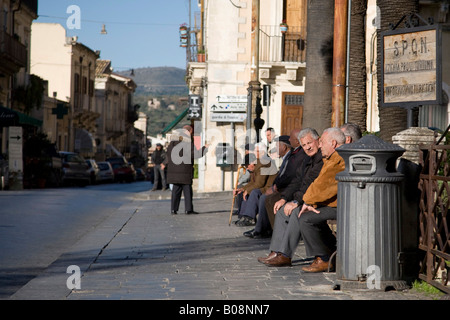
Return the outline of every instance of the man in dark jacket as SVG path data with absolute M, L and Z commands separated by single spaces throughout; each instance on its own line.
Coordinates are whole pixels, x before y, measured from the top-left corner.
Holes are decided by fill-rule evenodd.
M 301 146 L 309 157 L 309 161 L 305 162 L 302 174 L 296 178 L 295 184 L 297 188 L 292 188 L 295 192 L 290 191 L 291 195 L 287 199 L 295 199 L 286 203 L 286 199 L 280 199 L 272 210 L 276 210 L 276 218 L 270 247 L 271 253 L 266 257 L 259 257 L 258 261 L 270 266 L 283 266 L 291 264 L 292 250 L 295 250 L 301 235 L 295 227 L 298 219 L 296 215 L 291 213 L 297 208 L 303 204 L 303 196 L 314 180 L 318 177 L 323 166 L 322 154 L 319 148 L 319 137 L 314 129 L 313 134 L 309 133 L 300 138 Z M 298 192 L 298 198 L 292 195 Z M 278 260 L 286 259 L 282 261 Z
M 163 168 L 161 168 L 161 164 L 162 164 L 166 157 L 166 153 L 163 147 L 159 142 L 158 144 L 157 142 L 155 151 L 152 153 L 151 158 L 152 162 L 154 165 L 154 184 L 152 190 L 152 191 L 156 191 L 157 190 L 160 178 L 161 176 L 162 188 L 163 191 L 167 189 L 165 173 Z
M 288 186 L 290 182 L 295 176 L 297 167 L 301 166 L 304 160 L 307 156 L 301 147 L 298 138 L 301 129 L 295 129 L 291 131 L 290 136 L 283 135 L 276 138 L 278 150 L 278 154 L 282 157 L 283 160 L 278 173 L 271 187 L 263 194 L 259 197 L 259 201 L 255 209 L 258 219 L 254 229 L 244 232 L 245 236 L 253 238 L 264 237 L 269 237 L 272 231 L 266 210 L 266 203 L 268 202 L 275 203 L 280 197 L 280 192 Z M 283 146 L 289 146 L 290 149 L 288 153 L 283 152 Z
M 318 148 L 319 135 L 316 130 L 311 128 L 304 128 L 299 135 L 299 140 L 304 140 L 302 147 L 307 156 L 305 160 L 298 165 L 295 176 L 285 188 L 280 193 L 278 198 L 270 199 L 273 201 L 266 201 L 266 207 L 269 220 L 272 227 L 274 227 L 275 213 L 285 204 L 290 201 L 295 200 L 301 202 L 301 198 L 302 194 L 313 180 L 317 177 L 323 164 L 320 156 L 315 156 L 316 153 L 321 151 Z M 288 210 L 292 204 L 288 204 L 286 210 Z M 293 196 L 295 192 L 296 197 Z
M 194 211 L 192 202 L 193 192 L 192 188 L 194 169 L 194 159 L 203 157 L 203 156 L 207 151 L 207 145 L 198 150 L 196 149 L 192 138 L 193 134 L 193 128 L 190 126 L 184 126 L 182 130 L 179 130 L 174 141 L 171 141 L 167 149 L 166 158 L 163 163 L 163 166 L 167 166 L 167 183 L 172 184 L 171 207 L 171 213 L 176 215 L 179 208 L 182 193 L 184 194 L 185 204 L 185 214 L 198 214 Z

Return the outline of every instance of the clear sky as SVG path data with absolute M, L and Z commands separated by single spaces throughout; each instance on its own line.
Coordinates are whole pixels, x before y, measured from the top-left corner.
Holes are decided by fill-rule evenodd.
M 92 49 L 101 51 L 100 59 L 111 60 L 114 71 L 120 71 L 145 67 L 151 67 L 168 66 L 182 68 L 186 68 L 186 49 L 179 46 L 179 26 L 184 23 L 189 23 L 189 1 L 192 1 L 191 8 L 192 15 L 199 11 L 198 0 L 38 0 L 38 10 L 39 18 L 34 22 L 51 23 L 59 23 L 66 28 L 67 36 L 78 36 L 78 41 Z M 106 35 L 99 33 L 105 23 Z M 190 19 L 194 25 L 194 18 Z M 70 7 L 74 5 L 78 8 Z

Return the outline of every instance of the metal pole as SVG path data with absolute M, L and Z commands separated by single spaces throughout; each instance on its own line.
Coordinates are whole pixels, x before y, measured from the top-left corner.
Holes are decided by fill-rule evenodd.
M 251 31 L 252 37 L 251 50 L 252 54 L 251 69 L 251 81 L 255 82 L 259 82 L 259 46 L 260 12 L 260 0 L 252 0 L 252 18 Z
M 346 50 L 346 64 L 345 85 L 345 104 L 344 119 L 344 123 L 348 123 L 349 95 L 349 69 L 350 49 L 351 27 L 351 7 L 352 1 L 348 0 L 347 22 L 347 36 L 346 43 L 347 41 Z
M 250 111 L 247 115 L 247 130 L 251 130 L 252 122 L 255 117 L 259 117 L 260 113 L 257 115 L 257 105 L 260 99 L 260 93 L 259 70 L 259 46 L 260 12 L 260 0 L 252 0 L 252 20 L 251 29 L 252 33 L 251 44 L 251 78 L 248 89 L 250 94 L 249 99 L 251 102 L 251 106 L 248 111 Z
M 335 0 L 334 26 L 333 63 L 332 88 L 332 126 L 337 127 L 343 124 L 344 118 L 345 83 L 346 77 L 346 64 L 345 60 L 346 56 L 347 18 L 347 11 L 348 5 L 347 0 Z
M 233 167 L 235 163 L 235 158 L 236 160 L 235 154 L 236 150 L 235 145 L 235 124 L 233 121 L 231 124 L 231 136 L 230 136 L 232 155 L 232 163 L 230 173 L 231 171 L 231 187 L 233 187 L 234 183 Z

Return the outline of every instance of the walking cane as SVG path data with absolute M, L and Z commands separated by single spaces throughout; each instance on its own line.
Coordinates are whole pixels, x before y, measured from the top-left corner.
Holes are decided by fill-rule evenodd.
M 244 169 L 244 173 L 246 172 L 246 168 L 242 166 L 239 166 L 237 171 L 236 182 L 235 181 L 235 186 L 234 190 L 237 189 L 239 176 L 240 172 L 241 167 L 242 168 Z M 230 212 L 229 221 L 229 226 L 231 225 L 232 215 L 235 199 L 235 195 L 233 191 L 233 196 L 231 208 Z

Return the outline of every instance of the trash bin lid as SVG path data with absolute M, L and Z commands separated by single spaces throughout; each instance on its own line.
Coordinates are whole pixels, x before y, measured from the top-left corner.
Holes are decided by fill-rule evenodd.
M 394 153 L 401 153 L 405 152 L 405 149 L 395 144 L 389 143 L 374 135 L 366 135 L 360 139 L 356 142 L 348 144 L 345 144 L 336 149 L 339 151 L 358 152 L 362 151 L 367 152 L 371 152 L 386 151 Z
M 396 159 L 404 153 L 405 149 L 395 144 L 389 143 L 374 135 L 366 135 L 356 142 L 349 144 L 345 144 L 336 149 L 339 154 L 344 160 L 346 164 L 345 170 L 337 175 L 336 178 L 339 181 L 390 182 L 397 181 L 402 175 L 396 171 Z

